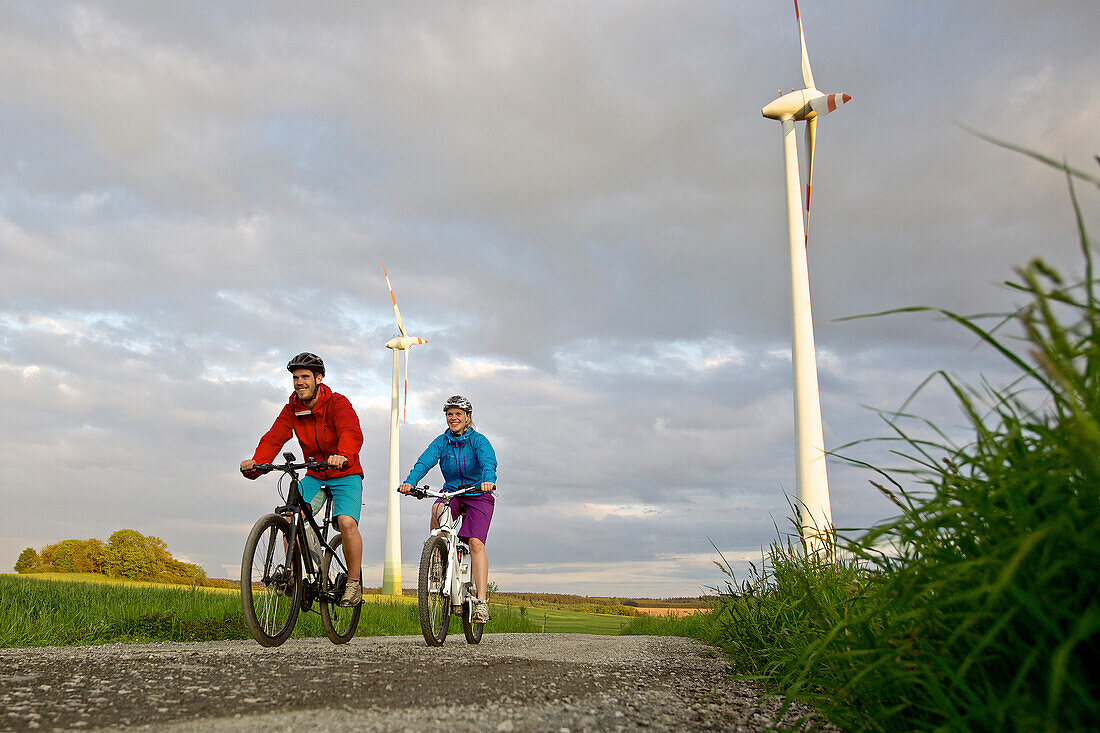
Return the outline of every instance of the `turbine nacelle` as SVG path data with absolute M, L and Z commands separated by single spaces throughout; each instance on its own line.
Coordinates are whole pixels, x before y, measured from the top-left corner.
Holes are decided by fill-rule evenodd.
M 829 113 L 852 99 L 850 95 L 841 93 L 825 94 L 814 88 L 807 88 L 785 94 L 762 108 L 762 115 L 767 118 L 779 120 L 790 119 L 796 121 L 808 121 Z
M 405 350 L 415 345 L 426 344 L 428 340 L 418 337 L 401 336 L 393 338 L 385 344 L 386 348 L 397 350 Z

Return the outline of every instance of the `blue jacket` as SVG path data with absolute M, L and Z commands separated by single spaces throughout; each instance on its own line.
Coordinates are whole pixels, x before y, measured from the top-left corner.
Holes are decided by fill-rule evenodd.
M 438 462 L 445 481 L 444 491 L 453 491 L 464 485 L 478 485 L 485 482 L 496 483 L 497 459 L 493 448 L 488 439 L 471 428 L 459 436 L 453 435 L 449 428 L 433 440 L 421 455 L 404 482 L 415 486 Z

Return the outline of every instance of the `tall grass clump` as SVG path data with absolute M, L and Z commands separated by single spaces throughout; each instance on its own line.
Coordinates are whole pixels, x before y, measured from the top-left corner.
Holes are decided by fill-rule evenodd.
M 711 642 L 720 644 L 730 654 L 735 667 L 742 676 L 770 680 L 783 675 L 786 670 L 800 667 L 806 647 L 829 632 L 837 622 L 847 617 L 862 593 L 867 576 L 860 562 L 839 557 L 835 533 L 829 532 L 812 548 L 800 532 L 799 510 L 794 506 L 794 534 L 783 536 L 768 547 L 759 565 L 751 562 L 748 578 L 738 583 L 729 562 L 718 563 L 719 568 L 730 577 L 719 594 L 720 606 L 712 621 Z
M 1025 298 L 1022 307 L 991 322 L 938 309 L 904 309 L 934 311 L 969 331 L 1010 364 L 1016 377 L 1006 386 L 970 386 L 945 372 L 936 373 L 953 395 L 973 437 L 962 445 L 928 422 L 898 412 L 887 416 L 897 450 L 920 489 L 905 489 L 884 470 L 877 486 L 899 506 L 901 515 L 852 538 L 838 537 L 825 559 L 778 542 L 770 548 L 765 566 L 744 583 L 728 582 L 718 619 L 721 640 L 740 666 L 789 698 L 808 702 L 846 730 L 952 730 L 1071 731 L 1100 729 L 1100 636 L 1100 311 L 1092 253 L 1071 176 L 1100 181 L 1065 166 L 1078 225 L 1085 269 L 1084 279 L 1071 285 L 1039 258 L 1019 269 L 1009 286 Z

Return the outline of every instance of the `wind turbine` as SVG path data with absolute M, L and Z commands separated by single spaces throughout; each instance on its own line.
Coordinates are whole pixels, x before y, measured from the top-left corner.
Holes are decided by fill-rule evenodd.
M 398 327 L 401 335 L 388 341 L 385 346 L 393 351 L 393 366 L 391 399 L 389 474 L 387 512 L 387 535 L 384 556 L 384 570 L 381 594 L 402 595 L 401 563 L 400 507 L 397 489 L 400 483 L 399 472 L 399 433 L 398 414 L 400 398 L 399 387 L 399 352 L 405 352 L 405 367 L 404 394 L 407 413 L 407 393 L 408 351 L 412 346 L 427 343 L 426 339 L 408 336 L 384 263 L 383 268 L 393 305 Z
M 793 314 L 792 355 L 794 374 L 796 437 L 796 484 L 803 531 L 813 549 L 820 546 L 820 535 L 832 527 L 831 509 L 827 478 L 809 287 L 807 258 L 809 210 L 818 119 L 852 99 L 848 94 L 824 94 L 816 88 L 809 62 L 798 2 L 794 0 L 801 44 L 802 71 L 805 88 L 781 96 L 762 109 L 763 116 L 781 121 L 785 166 L 791 265 Z M 805 121 L 808 162 L 805 207 L 802 212 L 795 121 Z

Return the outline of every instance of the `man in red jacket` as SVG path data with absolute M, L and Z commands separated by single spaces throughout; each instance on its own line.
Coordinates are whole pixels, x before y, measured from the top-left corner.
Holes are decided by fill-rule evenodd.
M 342 538 L 342 548 L 348 567 L 348 586 L 339 602 L 339 606 L 352 607 L 362 601 L 361 578 L 362 541 L 358 526 L 362 502 L 363 473 L 358 455 L 364 441 L 358 418 L 349 400 L 322 384 L 325 373 L 323 361 L 315 354 L 303 352 L 292 359 L 286 366 L 293 377 L 293 393 L 270 429 L 261 439 L 252 458 L 241 462 L 240 469 L 247 478 L 254 479 L 260 475 L 251 470 L 258 463 L 270 463 L 293 434 L 297 436 L 304 457 L 328 463 L 332 468 L 321 473 L 311 470 L 299 481 L 299 489 L 303 500 L 309 502 L 316 496 L 322 483 L 329 487 L 334 499 L 334 513 Z

